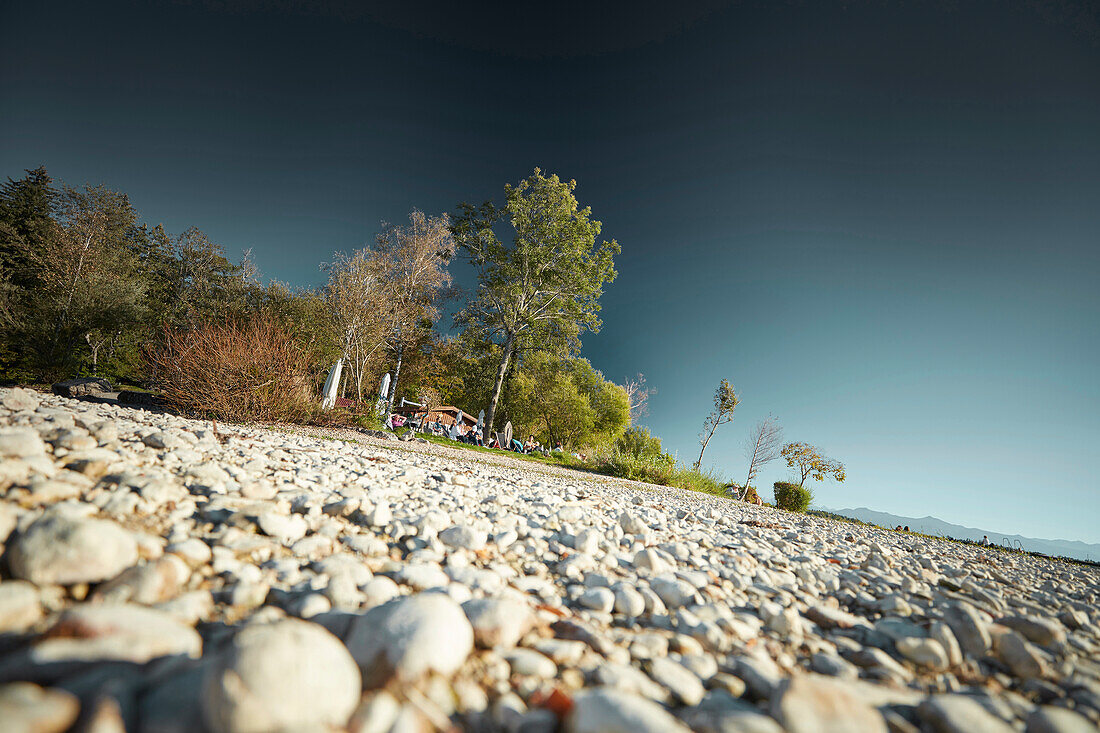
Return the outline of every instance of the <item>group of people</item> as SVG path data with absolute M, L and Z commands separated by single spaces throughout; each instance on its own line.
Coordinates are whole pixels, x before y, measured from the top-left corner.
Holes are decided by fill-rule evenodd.
M 437 421 L 424 423 L 420 428 L 437 436 L 444 436 L 458 442 L 495 449 L 509 450 L 522 454 L 538 454 L 549 457 L 554 452 L 565 453 L 565 448 L 560 441 L 552 448 L 543 445 L 531 435 L 523 442 L 513 438 L 509 445 L 501 445 L 497 432 L 486 438 L 481 423 L 471 427 L 459 421 L 449 426 Z M 409 425 L 409 421 L 401 415 L 395 413 L 388 416 L 384 427 L 391 429 Z M 586 460 L 583 454 L 573 453 L 572 455 L 581 460 Z

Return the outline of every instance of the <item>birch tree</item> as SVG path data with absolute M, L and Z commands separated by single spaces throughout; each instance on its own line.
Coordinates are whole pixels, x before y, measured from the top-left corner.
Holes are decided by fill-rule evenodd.
M 386 344 L 397 360 L 392 381 L 388 409 L 392 410 L 406 349 L 420 337 L 422 325 L 438 320 L 440 304 L 450 296 L 452 279 L 448 266 L 456 251 L 456 243 L 452 234 L 449 215 L 429 216 L 415 209 L 410 213 L 408 225 L 385 225 L 377 238 L 377 248 L 373 254 L 381 282 L 381 316 Z
M 347 365 L 349 376 L 355 386 L 358 401 L 363 399 L 363 387 L 368 364 L 373 356 L 384 344 L 380 315 L 383 293 L 377 263 L 369 250 L 364 249 L 349 255 L 338 253 L 333 262 L 321 266 L 330 276 L 323 290 L 323 297 L 340 346 L 341 354 Z
M 456 325 L 475 329 L 485 338 L 502 347 L 486 418 L 486 431 L 491 431 L 508 367 L 519 350 L 556 344 L 574 350 L 583 331 L 597 332 L 601 324 L 597 314 L 604 285 L 614 280 L 613 257 L 621 251 L 616 241 L 597 241 L 603 224 L 591 219 L 591 208 L 580 208 L 574 193 L 576 181 L 561 181 L 556 174 L 545 178 L 537 167 L 532 175 L 515 186 L 505 185 L 506 203 L 502 209 L 488 201 L 480 207 L 463 204 L 453 227 L 454 237 L 479 276 L 476 295 L 455 318 Z M 515 230 L 510 246 L 501 242 L 493 227 L 504 220 Z

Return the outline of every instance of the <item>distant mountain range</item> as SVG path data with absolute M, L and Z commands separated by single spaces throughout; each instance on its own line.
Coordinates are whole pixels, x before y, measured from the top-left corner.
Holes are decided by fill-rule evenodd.
M 930 516 L 921 518 L 905 517 L 864 508 L 828 510 L 834 513 L 887 528 L 892 528 L 899 525 L 907 526 L 913 531 L 931 535 L 978 541 L 987 535 L 991 543 L 1001 545 L 1008 544 L 1013 547 L 1053 556 L 1062 556 L 1095 561 L 1100 559 L 1100 545 L 1061 539 L 1038 539 L 961 526 Z

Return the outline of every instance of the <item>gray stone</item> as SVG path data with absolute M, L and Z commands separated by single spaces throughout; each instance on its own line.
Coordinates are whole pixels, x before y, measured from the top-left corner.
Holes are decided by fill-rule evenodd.
M 343 644 L 321 626 L 296 619 L 287 619 L 269 624 L 253 624 L 237 634 L 228 650 L 210 665 L 203 682 L 202 707 L 204 720 L 213 733 L 258 733 L 265 731 L 317 729 L 342 726 L 357 706 L 361 685 L 359 669 Z
M 151 605 L 169 600 L 177 595 L 190 577 L 190 570 L 184 560 L 175 555 L 166 555 L 156 561 L 127 569 L 118 576 L 96 588 L 95 600 L 115 603 L 128 601 L 145 605 Z
M 39 585 L 89 583 L 105 580 L 114 577 L 138 560 L 137 544 L 132 535 L 111 521 L 92 519 L 75 519 L 47 515 L 33 523 L 19 538 L 8 553 L 8 561 L 14 575 Z
M 456 525 L 443 530 L 439 534 L 439 541 L 451 548 L 475 551 L 482 549 L 486 545 L 487 539 L 486 533 L 464 525 Z
M 112 392 L 112 386 L 106 379 L 98 378 L 75 378 L 51 385 L 54 394 L 64 397 L 75 398 L 92 397 Z
M 45 689 L 28 682 L 15 682 L 0 686 L 0 727 L 12 733 L 61 733 L 69 729 L 76 720 L 80 710 L 80 705 L 77 697 L 66 691 L 55 689 Z
M 542 654 L 534 650 L 523 648 L 513 648 L 501 651 L 502 657 L 509 663 L 513 674 L 524 675 L 547 679 L 553 678 L 557 673 L 557 667 L 554 662 Z
M 38 395 L 32 390 L 17 387 L 10 389 L 0 389 L 0 403 L 6 408 L 14 412 L 27 411 L 32 411 L 37 409 L 40 403 Z
M 997 655 L 1012 671 L 1014 675 L 1023 679 L 1028 679 L 1042 677 L 1046 674 L 1046 666 L 1042 658 L 1034 648 L 1019 634 L 1013 631 L 1007 631 L 997 636 L 995 640 L 995 650 Z
M 529 604 L 514 600 L 485 598 L 466 601 L 462 607 L 472 627 L 476 644 L 486 648 L 515 646 L 523 635 L 533 627 L 535 618 Z
M 6 428 L 0 430 L 0 459 L 27 458 L 41 455 L 45 453 L 46 447 L 38 433 L 30 428 Z
M 697 676 L 680 664 L 665 657 L 658 657 L 651 661 L 649 667 L 649 674 L 658 683 L 667 689 L 684 705 L 696 705 L 702 700 L 705 694 L 705 689 Z
M 883 717 L 873 708 L 866 703 L 843 682 L 828 677 L 798 674 L 783 682 L 772 701 L 771 713 L 789 733 L 844 733 L 848 731 L 860 731 L 870 733 L 886 733 L 887 727 Z
M 945 620 L 965 653 L 979 658 L 989 651 L 992 641 L 987 625 L 971 604 L 961 601 L 956 601 L 948 607 Z
M 581 606 L 601 612 L 606 613 L 611 611 L 615 603 L 615 595 L 609 588 L 603 587 L 588 588 L 581 596 L 579 602 Z
M 20 580 L 0 581 L 0 633 L 22 632 L 42 618 L 42 610 L 37 588 L 33 584 Z
M 1063 707 L 1046 705 L 1035 708 L 1026 718 L 1026 733 L 1092 733 L 1096 731 L 1096 725 L 1087 718 L 1076 712 Z
M 616 690 L 598 689 L 580 693 L 575 698 L 573 707 L 565 722 L 565 730 L 571 733 L 685 733 L 690 730 L 656 703 L 638 696 Z
M 422 593 L 417 595 L 391 601 L 354 619 L 345 640 L 349 650 L 363 672 L 364 683 L 369 687 L 378 687 L 395 678 L 403 682 L 415 681 L 430 670 L 448 677 L 462 665 L 473 648 L 474 634 L 469 621 L 459 605 L 445 595 L 438 593 Z
M 918 706 L 918 713 L 922 721 L 935 733 L 974 733 L 978 731 L 985 733 L 1009 733 L 1013 731 L 1011 727 L 988 711 L 973 698 L 965 695 L 951 694 L 947 695 L 935 695 L 927 699 Z
M 947 669 L 949 665 L 948 654 L 937 640 L 908 637 L 896 641 L 896 648 L 903 657 L 917 665 L 936 671 L 941 671 Z
M 1066 631 L 1059 622 L 1053 619 L 1030 616 L 1010 616 L 999 619 L 998 623 L 1014 630 L 1021 634 L 1029 641 L 1039 645 L 1048 646 L 1066 641 Z
M 201 655 L 202 638 L 192 629 L 162 611 L 127 604 L 95 605 L 86 604 L 63 611 L 42 638 L 30 649 L 31 662 L 42 664 L 66 661 L 127 661 L 142 664 L 158 657 L 179 655 L 196 658 Z
M 271 510 L 261 513 L 257 518 L 257 524 L 264 533 L 285 543 L 292 543 L 304 537 L 309 528 L 305 519 L 299 515 L 285 515 Z

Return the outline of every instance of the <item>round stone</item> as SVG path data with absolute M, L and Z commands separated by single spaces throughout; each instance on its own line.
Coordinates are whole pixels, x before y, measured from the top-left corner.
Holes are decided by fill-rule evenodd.
M 462 665 L 473 648 L 474 632 L 462 608 L 449 597 L 440 593 L 421 593 L 414 596 L 397 599 L 377 607 L 354 619 L 346 637 L 347 646 L 363 673 L 364 683 L 369 687 L 380 687 L 395 678 L 404 682 L 414 681 L 430 671 L 446 676 L 451 675 Z
M 201 702 L 204 720 L 213 733 L 265 733 L 270 731 L 318 729 L 329 726 L 342 727 L 358 704 L 361 686 L 358 667 L 342 643 L 321 626 L 296 619 L 287 619 L 273 623 L 248 626 L 236 636 L 227 652 L 217 658 L 205 675 Z
M 9 562 L 13 575 L 39 585 L 67 585 L 97 582 L 112 578 L 135 563 L 138 558 L 137 543 L 131 535 L 113 522 L 107 520 L 70 518 L 59 516 L 45 516 L 32 524 L 8 552 Z
M 654 701 L 629 693 L 610 689 L 597 689 L 583 692 L 577 695 L 571 712 L 566 720 L 566 730 L 572 733 L 686 733 L 691 730 Z

